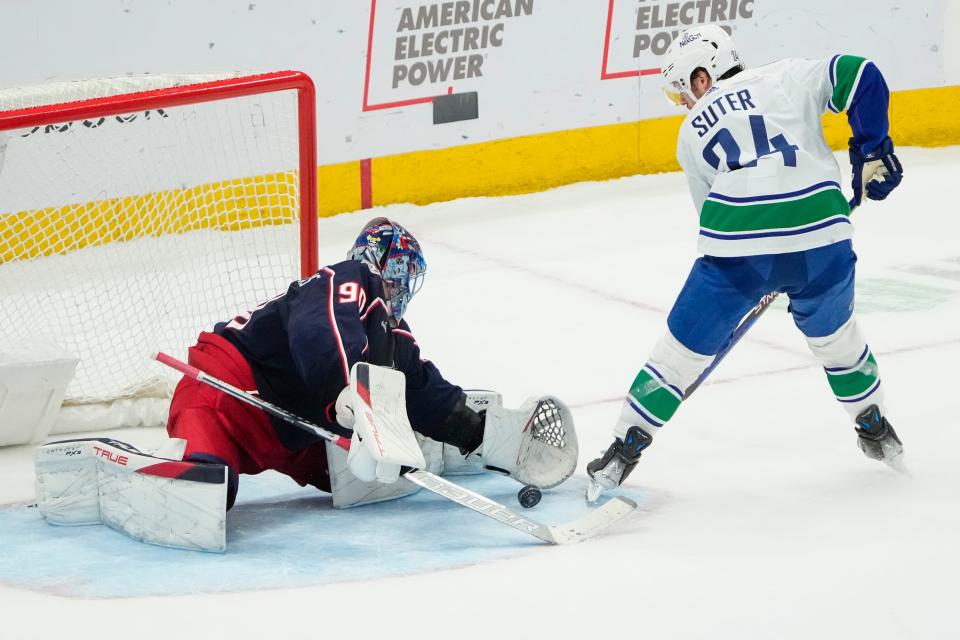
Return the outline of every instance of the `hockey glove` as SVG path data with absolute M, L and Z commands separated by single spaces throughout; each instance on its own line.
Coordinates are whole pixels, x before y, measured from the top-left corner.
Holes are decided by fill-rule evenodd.
M 472 410 L 468 404 L 466 394 L 462 394 L 450 414 L 438 430 L 434 433 L 426 434 L 431 438 L 457 447 L 463 455 L 467 455 L 479 448 L 483 441 L 486 410 L 478 411 Z
M 551 488 L 561 483 L 572 475 L 576 468 L 578 457 L 578 444 L 572 414 L 567 406 L 555 396 L 529 397 L 520 409 L 512 410 L 492 405 L 486 412 L 482 444 L 477 453 L 488 470 L 506 474 L 523 484 L 530 484 L 542 489 Z
M 891 139 L 887 136 L 880 145 L 868 153 L 862 153 L 851 138 L 849 142 L 850 148 L 849 155 L 852 168 L 852 184 L 854 197 L 849 202 L 851 209 L 860 205 L 865 190 L 868 198 L 874 200 L 882 200 L 901 183 L 903 174 L 902 166 L 894 153 L 894 147 Z

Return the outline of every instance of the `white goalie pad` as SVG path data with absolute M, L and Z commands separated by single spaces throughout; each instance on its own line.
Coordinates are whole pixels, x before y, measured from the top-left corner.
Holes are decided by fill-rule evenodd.
M 347 462 L 347 452 L 328 441 L 326 448 L 334 508 L 342 509 L 401 498 L 417 492 L 421 488 L 402 477 L 397 482 L 387 483 L 360 480 L 352 473 Z M 442 473 L 444 455 L 446 446 L 415 433 L 426 462 L 424 469 L 436 474 Z
M 504 472 L 522 483 L 545 489 L 556 486 L 571 476 L 576 468 L 578 457 L 578 444 L 572 415 L 568 407 L 555 396 L 544 396 L 537 398 L 529 398 L 520 409 L 514 410 L 498 407 L 490 407 L 486 414 L 484 438 L 479 454 L 487 468 Z
M 224 465 L 181 461 L 185 441 L 173 439 L 162 453 L 172 459 L 147 454 L 126 443 L 106 438 L 69 440 L 42 445 L 35 450 L 36 489 L 39 511 L 49 523 L 60 525 L 81 525 L 102 523 L 140 541 L 176 548 L 221 552 L 226 548 L 227 469 Z

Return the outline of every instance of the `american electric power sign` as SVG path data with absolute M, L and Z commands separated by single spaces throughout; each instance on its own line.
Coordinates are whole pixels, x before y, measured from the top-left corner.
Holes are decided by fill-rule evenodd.
M 435 124 L 479 117 L 477 91 L 465 91 L 464 88 L 476 88 L 476 80 L 484 78 L 487 57 L 496 55 L 509 56 L 510 25 L 516 21 L 530 18 L 534 13 L 534 0 L 463 0 L 427 3 L 413 0 L 371 0 L 363 102 L 364 112 L 433 102 Z
M 511 24 L 535 17 L 535 0 L 460 0 L 437 2 L 418 0 L 371 0 L 362 110 L 366 112 L 432 103 L 435 124 L 478 118 L 479 109 L 478 86 L 482 88 L 490 56 L 501 56 L 510 60 Z M 684 28 L 703 24 L 719 24 L 731 32 L 738 21 L 753 18 L 756 0 L 608 0 L 604 3 L 595 1 L 596 11 L 606 11 L 602 45 L 601 80 L 659 74 L 661 58 L 673 40 Z M 549 20 L 540 19 L 537 29 L 550 29 Z
M 718 24 L 731 32 L 738 21 L 753 18 L 755 0 L 608 0 L 606 28 L 603 49 L 601 76 L 602 80 L 658 74 L 660 70 L 660 60 L 673 40 L 684 29 L 704 24 Z

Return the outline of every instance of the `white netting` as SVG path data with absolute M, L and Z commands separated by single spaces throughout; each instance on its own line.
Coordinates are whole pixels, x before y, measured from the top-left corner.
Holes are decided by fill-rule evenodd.
M 43 84 L 4 88 L 0 89 L 0 111 L 6 111 L 99 98 L 111 97 L 153 90 L 211 82 L 243 76 L 238 72 L 225 72 L 223 73 L 191 74 L 149 74 L 51 82 Z
M 286 90 L 116 116 L 91 113 L 71 123 L 53 122 L 0 133 L 0 354 L 57 346 L 81 358 L 67 402 L 85 403 L 141 396 L 168 396 L 178 376 L 149 359 L 159 349 L 182 357 L 200 332 L 281 292 L 299 273 L 300 255 L 297 101 L 296 90 Z M 64 83 L 41 87 L 0 90 L 0 109 L 6 110 L 211 81 L 237 74 L 148 76 Z

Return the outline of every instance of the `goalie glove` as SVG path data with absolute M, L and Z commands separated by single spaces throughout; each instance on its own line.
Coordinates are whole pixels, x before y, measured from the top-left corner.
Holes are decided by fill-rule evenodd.
M 570 477 L 576 469 L 578 454 L 578 444 L 571 411 L 563 402 L 552 396 L 528 399 L 520 409 L 514 410 L 493 406 L 486 411 L 482 444 L 476 453 L 482 460 L 487 469 L 508 475 L 523 484 L 544 488 L 554 487 Z
M 850 149 L 849 154 L 852 170 L 852 186 L 854 195 L 848 204 L 853 209 L 860 205 L 865 191 L 868 198 L 874 200 L 883 200 L 902 182 L 903 169 L 894 151 L 892 140 L 888 136 L 874 149 L 868 153 L 863 153 L 857 146 L 851 137 L 849 143 Z

